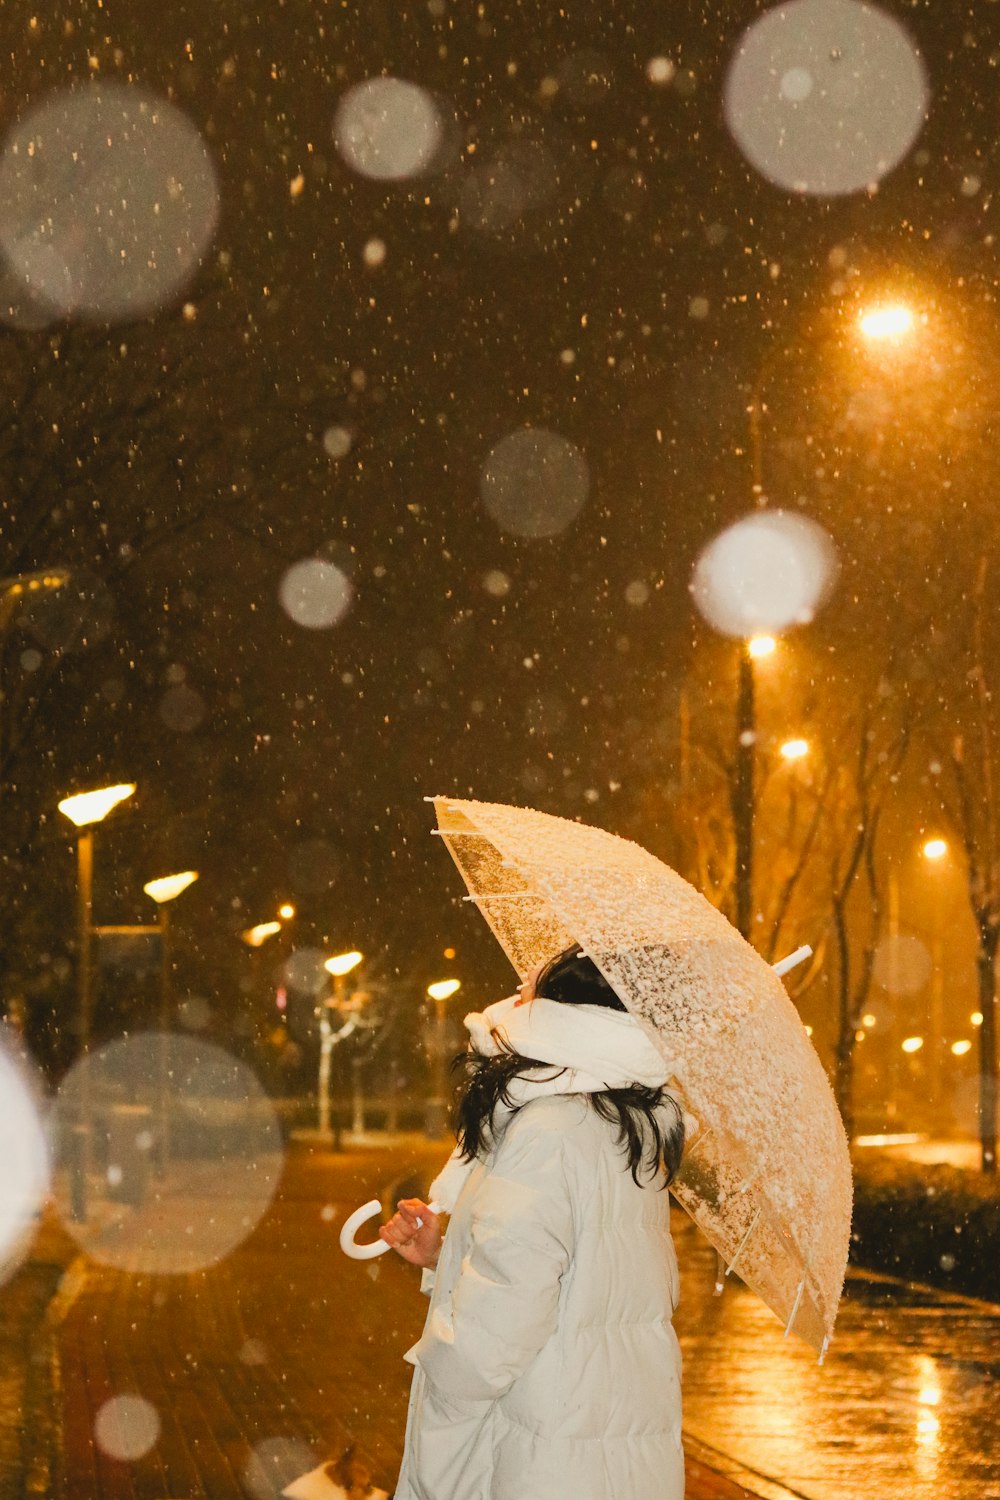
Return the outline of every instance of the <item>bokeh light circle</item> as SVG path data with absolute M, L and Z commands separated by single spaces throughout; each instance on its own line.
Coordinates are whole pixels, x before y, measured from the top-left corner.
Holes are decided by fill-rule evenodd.
M 58 1088 L 52 1111 L 52 1131 L 60 1147 L 54 1179 L 54 1203 L 66 1230 L 95 1261 L 134 1273 L 185 1274 L 217 1263 L 248 1238 L 268 1208 L 283 1170 L 282 1132 L 272 1104 L 251 1069 L 218 1046 L 194 1036 L 140 1031 L 87 1054 L 74 1065 Z M 74 1217 L 73 1137 L 81 1122 L 90 1117 L 85 1217 Z
M 160 1434 L 160 1420 L 155 1407 L 148 1400 L 136 1395 L 118 1395 L 104 1402 L 97 1412 L 94 1424 L 95 1442 L 103 1453 L 121 1462 L 130 1462 L 142 1458 L 155 1446 Z
M 308 558 L 293 564 L 284 574 L 279 587 L 279 596 L 282 606 L 293 621 L 304 628 L 316 630 L 330 628 L 343 618 L 350 606 L 353 591 L 350 579 L 334 564 L 319 558 Z
M 511 581 L 508 575 L 499 569 L 490 569 L 483 577 L 483 586 L 487 593 L 496 598 L 504 598 L 511 590 Z
M 430 167 L 442 139 L 442 122 L 434 100 L 428 92 L 414 83 L 396 78 L 372 78 L 349 88 L 340 101 L 334 123 L 334 138 L 337 150 L 347 165 L 360 174 L 377 180 L 399 180 L 416 176 Z
M 330 976 L 324 967 L 328 954 L 321 949 L 308 946 L 304 946 L 294 950 L 285 963 L 282 970 L 284 983 L 292 990 L 311 996 L 316 996 L 329 989 L 331 982 Z
M 184 683 L 167 689 L 160 700 L 159 709 L 159 717 L 168 728 L 177 733 L 190 733 L 199 727 L 205 718 L 206 706 L 203 697 L 195 690 Z
M 725 117 L 731 133 L 749 162 L 775 185 L 796 193 L 829 196 L 854 193 L 878 182 L 906 156 L 926 119 L 929 87 L 920 54 L 904 27 L 880 8 L 854 0 L 790 0 L 765 12 L 742 36 L 729 69 L 725 89 Z
M 176 106 L 139 88 L 114 82 L 98 82 L 54 93 L 11 127 L 0 155 L 0 198 L 5 206 L 0 228 L 0 252 L 12 277 L 23 287 L 34 308 L 50 308 L 56 315 L 113 320 L 144 315 L 164 305 L 188 282 L 206 254 L 218 220 L 219 202 L 215 170 L 198 130 Z
M 916 936 L 907 932 L 886 936 L 876 947 L 873 965 L 873 977 L 876 983 L 891 994 L 907 996 L 919 993 L 929 982 L 932 970 L 932 961 L 926 945 Z
M 735 523 L 715 537 L 699 556 L 690 587 L 697 609 L 711 626 L 725 635 L 746 638 L 758 632 L 775 631 L 811 621 L 832 590 L 838 571 L 835 547 L 823 528 L 803 515 L 779 511 L 758 511 Z
M 590 483 L 586 460 L 578 448 L 560 435 L 545 428 L 525 427 L 508 435 L 493 447 L 483 464 L 480 477 L 480 493 L 485 509 L 504 532 L 531 539 L 556 536 L 576 519 L 586 502 Z
M 49 1157 L 45 1133 L 36 1104 L 35 1092 L 24 1069 L 6 1049 L 0 1038 L 0 1283 L 8 1277 L 23 1257 L 31 1238 L 35 1213 L 49 1190 Z
M 341 425 L 333 425 L 325 430 L 323 437 L 323 446 L 328 456 L 334 459 L 340 459 L 348 455 L 354 442 L 351 430 Z

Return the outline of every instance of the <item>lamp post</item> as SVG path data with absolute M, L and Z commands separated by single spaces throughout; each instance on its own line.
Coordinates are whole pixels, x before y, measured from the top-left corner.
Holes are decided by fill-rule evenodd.
M 91 1028 L 92 921 L 94 826 L 105 818 L 113 808 L 136 792 L 135 783 L 116 785 L 64 798 L 58 804 L 59 810 L 80 830 L 77 840 L 77 934 L 78 948 L 77 971 L 79 1056 L 84 1059 L 89 1051 Z M 84 1060 L 81 1076 L 80 1111 L 76 1149 L 71 1171 L 71 1215 L 77 1222 L 86 1218 L 87 1181 L 90 1159 L 91 1109 L 89 1070 Z
M 433 1079 L 434 1091 L 428 1105 L 424 1132 L 432 1139 L 442 1139 L 447 1132 L 447 1084 L 446 1061 L 447 1039 L 447 1000 L 461 988 L 461 981 L 455 977 L 429 984 L 426 993 L 435 1005 L 435 1025 L 431 1049 L 434 1061 Z
M 353 1027 L 353 1023 L 335 1033 L 331 1024 L 329 1013 L 331 1009 L 340 1010 L 346 996 L 346 978 L 363 960 L 363 954 L 355 949 L 327 959 L 323 967 L 333 976 L 334 988 L 332 997 L 324 1000 L 320 1008 L 320 1052 L 318 1086 L 318 1130 L 321 1135 L 329 1137 L 331 1116 L 330 1082 L 332 1053 L 337 1042 Z M 339 1115 L 334 1121 L 333 1146 L 335 1150 L 341 1149 L 341 1130 Z
M 159 1026 L 158 1107 L 160 1126 L 158 1137 L 157 1172 L 160 1177 L 165 1176 L 169 1159 L 169 1037 L 172 1015 L 172 961 L 170 915 L 170 903 L 199 878 L 197 871 L 186 871 L 152 880 L 144 884 L 143 890 L 158 906 L 161 953 L 160 1011 Z
M 739 651 L 734 775 L 731 787 L 731 802 L 735 847 L 735 927 L 749 941 L 752 925 L 753 891 L 753 863 L 756 804 L 755 771 L 757 727 L 756 720 L 756 704 L 755 661 L 771 654 L 776 648 L 775 638 L 760 634 L 740 643 Z

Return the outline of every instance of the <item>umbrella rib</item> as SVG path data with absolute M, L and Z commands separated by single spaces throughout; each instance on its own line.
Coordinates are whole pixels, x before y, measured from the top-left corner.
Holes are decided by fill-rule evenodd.
M 787 1338 L 795 1321 L 809 1274 L 811 1263 L 811 1255 L 804 1264 L 802 1277 L 799 1283 L 789 1318 L 783 1335 Z
M 472 902 L 478 905 L 483 905 L 488 902 L 499 901 L 538 900 L 543 899 L 535 891 L 524 891 L 526 892 L 502 893 L 495 893 L 483 895 L 467 895 L 461 898 L 463 901 Z
M 725 1277 L 729 1276 L 735 1267 L 747 1243 L 761 1216 L 761 1208 L 758 1207 L 725 1272 Z

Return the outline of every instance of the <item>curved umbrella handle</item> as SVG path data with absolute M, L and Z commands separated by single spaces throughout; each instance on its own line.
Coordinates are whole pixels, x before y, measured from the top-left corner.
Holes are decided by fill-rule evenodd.
M 380 1239 L 364 1244 L 356 1244 L 354 1237 L 359 1228 L 366 1222 L 381 1212 L 382 1205 L 379 1199 L 374 1198 L 353 1212 L 345 1221 L 341 1228 L 339 1239 L 342 1251 L 351 1258 L 361 1260 L 374 1259 L 387 1251 L 392 1247 Z M 427 1205 L 431 1212 L 438 1214 L 442 1211 L 441 1206 L 434 1201 Z M 422 1221 L 417 1217 L 418 1227 L 422 1227 Z

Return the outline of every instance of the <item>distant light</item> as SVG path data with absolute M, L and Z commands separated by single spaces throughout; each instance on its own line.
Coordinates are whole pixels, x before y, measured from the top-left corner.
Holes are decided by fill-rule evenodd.
M 453 960 L 456 956 L 456 950 L 452 947 L 448 947 L 443 950 L 443 956 L 449 960 Z
M 935 837 L 926 841 L 923 846 L 922 852 L 925 858 L 935 861 L 945 856 L 948 851 L 948 844 L 943 838 Z
M 865 1041 L 867 1033 L 863 1030 L 857 1030 L 855 1033 L 855 1041 L 859 1043 Z
M 58 804 L 58 809 L 78 827 L 89 825 L 102 821 L 114 807 L 134 793 L 136 789 L 136 784 L 121 784 L 75 795 L 63 799 Z
M 445 1000 L 455 993 L 461 986 L 461 980 L 453 978 L 429 984 L 427 988 L 427 995 L 434 1000 Z
M 877 1147 L 916 1144 L 925 1138 L 916 1133 L 895 1133 L 893 1134 L 882 1134 L 862 1135 L 855 1138 L 855 1145 L 862 1147 Z
M 983 1024 L 983 1016 L 982 1012 L 976 1011 L 970 1017 L 972 1026 L 978 1027 Z
M 953 1043 L 950 1050 L 956 1056 L 964 1056 L 972 1049 L 972 1042 L 967 1039 L 961 1039 Z
M 787 760 L 796 760 L 807 756 L 809 752 L 809 742 L 804 739 L 792 739 L 783 743 L 780 748 L 780 754 Z
M 276 1008 L 284 1012 L 287 1008 L 287 989 L 283 986 L 279 986 L 276 991 Z
M 296 909 L 291 903 L 284 903 L 279 907 L 278 916 L 284 920 L 290 920 L 294 918 L 296 914 Z
M 259 924 L 241 933 L 243 941 L 252 947 L 259 948 L 268 938 L 281 931 L 281 922 L 276 921 Z
M 767 635 L 757 635 L 749 639 L 746 644 L 747 654 L 754 659 L 764 658 L 775 651 L 777 643 L 774 637 Z
M 877 1019 L 875 1015 L 871 1013 L 866 1013 L 862 1018 L 862 1025 L 869 1029 L 873 1028 L 877 1023 Z
M 324 967 L 332 976 L 341 977 L 352 971 L 363 959 L 363 954 L 356 949 L 342 954 L 333 956 L 325 961 Z
M 859 327 L 864 337 L 875 340 L 887 340 L 902 338 L 912 329 L 915 320 L 912 310 L 903 304 L 882 305 L 863 312 L 859 318 Z
M 806 1035 L 812 1037 L 814 1028 L 810 1025 L 806 1025 L 804 1029 L 805 1029 Z
M 146 883 L 143 888 L 146 894 L 150 896 L 156 903 L 162 904 L 173 900 L 198 879 L 198 872 L 191 870 L 155 879 Z
M 901 1045 L 904 1052 L 911 1054 L 915 1053 L 922 1049 L 925 1040 L 919 1036 L 913 1036 L 904 1039 Z

